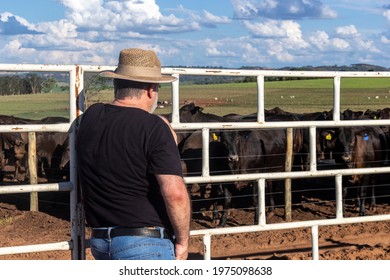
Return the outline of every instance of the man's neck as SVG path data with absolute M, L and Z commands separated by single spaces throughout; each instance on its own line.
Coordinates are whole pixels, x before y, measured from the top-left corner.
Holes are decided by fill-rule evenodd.
M 127 99 L 115 99 L 112 103 L 112 105 L 124 107 L 129 107 L 141 109 L 146 111 L 149 112 L 149 108 L 147 108 L 146 104 L 144 104 L 141 100 Z

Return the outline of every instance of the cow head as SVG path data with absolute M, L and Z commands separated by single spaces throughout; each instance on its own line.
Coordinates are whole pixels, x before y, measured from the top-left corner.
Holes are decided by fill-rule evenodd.
M 229 166 L 232 172 L 235 173 L 239 171 L 239 154 L 238 152 L 240 139 L 239 141 L 240 134 L 239 131 L 235 130 L 225 130 L 223 131 L 222 131 L 217 134 L 221 142 L 226 148 L 228 152 L 228 158 Z
M 220 137 L 222 144 L 224 144 L 228 152 L 228 158 L 229 166 L 232 172 L 236 174 L 248 172 L 249 167 L 248 166 L 248 162 L 251 162 L 248 159 L 248 151 L 253 145 L 253 143 L 250 143 L 251 131 L 227 130 L 225 130 L 220 133 Z
M 319 132 L 318 138 L 318 146 L 317 146 L 319 157 L 320 160 L 331 159 L 333 158 L 333 154 L 332 154 L 334 150 L 337 137 L 337 134 L 335 129 L 324 129 Z
M 353 153 L 355 148 L 356 142 L 356 137 L 355 132 L 351 129 L 353 128 L 347 127 L 349 128 L 341 128 L 339 136 L 340 143 L 342 144 L 343 148 L 343 152 L 341 156 L 342 160 L 347 164 L 349 168 L 352 168 L 353 162 Z
M 180 121 L 183 122 L 193 122 L 194 119 L 194 115 L 199 114 L 197 113 L 202 112 L 203 108 L 195 105 L 194 103 L 190 103 L 185 105 L 180 108 Z

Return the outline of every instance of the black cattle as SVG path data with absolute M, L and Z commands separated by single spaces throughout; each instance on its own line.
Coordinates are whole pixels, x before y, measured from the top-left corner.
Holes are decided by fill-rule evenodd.
M 49 168 L 48 173 L 51 181 L 60 176 L 58 171 L 50 171 L 56 168 L 58 169 L 59 160 L 57 155 L 48 155 L 52 150 L 51 144 L 59 137 L 45 137 L 41 136 L 51 134 L 48 132 L 39 132 L 37 135 L 37 156 L 39 164 L 43 159 L 45 168 Z M 28 163 L 26 154 L 28 149 L 28 133 L 13 133 L 11 134 L 17 141 L 13 141 L 15 144 L 9 157 L 11 158 L 15 158 L 14 162 L 15 166 L 15 173 L 14 178 L 20 180 L 20 170 L 24 167 L 26 171 L 26 175 L 28 175 Z M 15 116 L 0 115 L 0 124 L 46 124 L 65 123 L 69 122 L 69 118 L 59 117 L 46 117 L 42 119 L 36 120 L 14 117 Z M 68 134 L 66 133 L 58 133 L 58 135 L 63 134 Z M 54 138 L 54 140 L 49 140 L 49 138 Z M 47 142 L 49 146 L 45 146 Z M 52 168 L 48 166 L 53 165 Z M 53 151 L 59 152 L 54 149 Z M 58 140 L 62 142 L 62 139 Z
M 203 108 L 195 105 L 194 103 L 188 103 L 190 104 L 183 105 L 180 109 L 180 117 L 181 121 L 184 120 L 187 122 L 208 122 L 212 121 L 217 122 L 224 122 L 223 117 L 213 114 L 207 113 L 203 113 Z
M 335 156 L 339 157 L 339 161 L 343 161 L 348 168 L 358 168 L 377 167 L 382 165 L 385 161 L 388 148 L 388 144 L 383 130 L 378 127 L 372 127 L 364 126 L 362 127 L 344 127 L 340 128 L 337 139 L 335 149 Z M 376 178 L 375 174 L 359 174 L 350 176 L 349 183 L 353 186 L 357 187 L 358 191 L 357 196 L 357 204 L 359 208 L 359 215 L 365 215 L 365 202 L 368 189 L 371 189 L 371 207 L 375 207 L 375 184 Z M 344 191 L 344 198 L 347 194 Z
M 225 130 L 220 133 L 221 141 L 226 147 L 229 152 L 229 166 L 234 174 L 256 173 L 275 172 L 281 172 L 285 171 L 286 152 L 286 129 L 257 129 L 253 130 L 242 131 L 234 130 Z M 302 151 L 303 138 L 301 129 L 293 129 L 293 153 L 298 153 Z M 269 204 L 271 212 L 275 205 L 273 193 L 273 184 L 272 180 L 267 180 L 267 187 L 270 194 Z M 267 121 L 280 121 L 297 120 L 296 116 L 288 115 L 268 117 Z M 258 207 L 257 196 L 255 193 L 254 198 L 254 203 L 256 208 Z M 258 220 L 258 212 L 256 209 L 255 216 L 255 224 Z M 257 190 L 256 182 L 253 186 L 254 193 Z
M 317 160 L 320 162 L 328 160 L 335 160 L 335 158 L 334 151 L 338 135 L 338 128 L 321 128 L 317 129 Z
M 0 181 L 3 181 L 5 165 L 10 163 L 14 165 L 15 171 L 14 170 L 13 180 L 18 181 L 22 181 L 21 175 L 21 171 L 23 164 L 26 158 L 28 138 L 27 133 L 11 132 L 7 133 L 2 133 L 0 137 L 0 148 L 1 170 Z M 0 125 L 7 125 L 24 124 L 28 122 L 28 119 L 20 118 L 12 116 L 4 115 L 0 115 Z
M 217 121 L 215 122 L 223 121 L 223 118 L 219 116 L 211 114 L 203 113 L 203 108 L 195 105 L 194 103 L 189 103 L 182 106 L 179 110 L 180 122 L 185 123 L 198 122 L 202 122 Z M 191 131 L 176 131 L 179 151 L 181 151 L 186 140 L 192 133 Z M 160 114 L 164 117 L 170 122 L 172 122 L 172 114 Z
M 353 111 L 349 109 L 347 109 L 343 111 L 341 115 L 341 119 L 346 120 L 352 120 L 357 119 L 363 116 L 364 114 L 364 112 L 362 111 Z
M 375 110 L 367 109 L 364 113 L 363 117 L 364 116 L 365 116 L 371 119 L 380 119 L 381 117 L 379 116 L 381 112 L 381 110 Z
M 1 162 L 0 181 L 4 180 L 5 168 L 6 164 L 13 164 L 15 168 L 13 176 L 13 180 L 17 181 L 22 180 L 20 176 L 21 176 L 21 161 L 26 157 L 26 153 L 27 133 L 18 133 L 11 132 L 7 133 L 0 133 L 0 160 Z
M 377 109 L 377 113 L 371 118 L 378 119 L 390 119 L 390 108 L 388 107 L 386 107 L 386 108 L 378 110 Z M 390 126 L 381 126 L 381 128 L 384 132 L 386 136 L 388 144 L 389 142 L 390 144 Z M 387 155 L 387 164 L 389 163 L 390 159 L 390 150 L 389 148 Z
M 186 172 L 186 176 L 202 176 L 202 150 L 203 144 L 201 132 L 198 131 L 193 133 L 186 139 L 181 152 L 181 158 L 185 164 Z M 210 175 L 217 175 L 230 174 L 230 170 L 227 159 L 227 152 L 224 145 L 219 142 L 215 133 L 210 133 L 209 152 L 209 165 Z M 212 201 L 213 209 L 213 219 L 216 220 L 218 216 L 217 203 L 222 199 L 222 205 L 223 209 L 219 224 L 219 226 L 224 226 L 226 225 L 228 210 L 231 203 L 231 198 L 232 188 L 234 188 L 234 184 L 213 184 L 212 183 L 208 201 Z M 205 200 L 206 195 L 206 184 L 199 184 L 200 190 L 200 199 Z
M 178 148 L 181 155 L 183 173 L 187 176 L 200 176 L 202 167 L 202 137 L 201 132 L 197 131 L 193 132 L 189 131 L 176 131 L 178 139 Z M 189 103 L 184 105 L 179 109 L 180 121 L 184 123 L 199 122 L 223 122 L 223 117 L 212 114 L 204 113 L 202 107 L 197 106 L 193 103 Z M 214 175 L 224 170 L 229 172 L 228 166 L 223 167 L 223 156 L 226 162 L 226 155 L 223 155 L 218 143 L 213 138 L 213 134 L 210 135 L 210 174 Z M 210 196 L 214 200 L 223 196 L 223 210 L 219 225 L 224 227 L 226 220 L 227 210 L 230 204 L 231 198 L 230 193 L 226 187 L 212 186 Z M 201 185 L 201 197 L 204 198 L 204 193 L 205 185 Z M 171 123 L 172 119 L 171 114 L 166 114 L 161 116 L 165 116 Z M 214 219 L 217 215 L 217 210 L 216 203 L 214 203 Z
M 49 182 L 61 180 L 65 176 L 67 175 L 67 169 L 60 169 L 60 164 L 63 158 L 63 154 L 69 146 L 68 133 L 60 132 L 37 132 L 36 135 L 36 147 L 38 163 L 38 169 L 39 173 L 44 172 L 46 177 Z
M 62 170 L 69 169 L 69 163 L 71 155 L 70 152 L 70 148 L 69 137 L 68 135 L 62 145 L 61 161 L 60 159 L 59 168 Z
M 267 110 L 265 110 L 265 115 L 268 116 L 275 116 L 286 115 L 290 115 L 293 113 L 289 112 L 288 112 L 284 110 L 279 107 L 274 107 L 274 108 Z

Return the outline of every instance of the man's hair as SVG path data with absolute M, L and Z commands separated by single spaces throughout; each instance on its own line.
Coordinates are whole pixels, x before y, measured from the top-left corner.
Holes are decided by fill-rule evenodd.
M 134 81 L 119 79 L 114 79 L 114 91 L 115 99 L 123 99 L 127 97 L 130 97 L 139 99 L 143 93 L 150 85 L 149 83 L 138 82 Z

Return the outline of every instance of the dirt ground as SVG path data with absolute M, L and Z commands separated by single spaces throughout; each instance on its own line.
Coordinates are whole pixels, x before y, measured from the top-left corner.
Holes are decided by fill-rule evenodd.
M 211 259 L 227 260 L 231 259 L 288 260 L 308 260 L 312 259 L 310 229 L 290 230 L 224 235 L 212 237 Z M 14 197 L 10 199 L 0 196 L 0 247 L 37 244 L 57 242 L 70 240 L 70 224 L 66 212 L 67 205 L 52 207 L 40 206 L 41 212 L 31 212 L 19 203 L 27 197 Z M 320 259 L 327 260 L 390 260 L 390 221 L 320 227 L 319 232 Z M 308 199 L 304 204 L 294 207 L 292 215 L 293 221 L 300 221 L 312 219 L 328 219 L 334 217 L 335 207 L 333 202 L 320 201 L 315 199 Z M 71 251 L 48 251 L 50 252 L 29 253 L 10 255 L 0 255 L 0 260 L 71 260 Z M 253 221 L 253 210 L 230 210 L 227 226 L 251 225 Z M 191 228 L 196 229 L 216 227 L 207 211 L 206 214 L 194 214 Z M 191 242 L 189 259 L 203 259 L 203 246 L 200 237 L 192 237 Z M 283 208 L 278 208 L 267 219 L 267 223 L 283 222 Z M 390 214 L 390 206 L 385 203 L 380 203 L 375 211 L 368 211 L 368 215 L 377 214 Z M 346 216 L 357 216 L 356 210 L 349 205 Z M 87 259 L 94 259 L 87 248 Z M 40 195 L 42 200 L 48 199 Z

